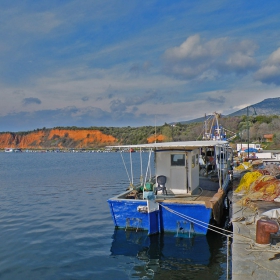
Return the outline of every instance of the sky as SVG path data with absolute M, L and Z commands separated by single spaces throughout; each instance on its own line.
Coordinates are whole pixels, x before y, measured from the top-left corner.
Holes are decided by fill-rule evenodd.
M 165 123 L 185 121 L 216 112 L 226 115 L 267 98 L 280 97 L 280 0 L 233 1 L 221 0 L 157 0 L 142 1 L 138 0 L 46 0 L 0 0 L 0 131 L 23 131 L 61 126 L 76 126 L 80 127 L 101 126 L 128 126 L 161 125 Z

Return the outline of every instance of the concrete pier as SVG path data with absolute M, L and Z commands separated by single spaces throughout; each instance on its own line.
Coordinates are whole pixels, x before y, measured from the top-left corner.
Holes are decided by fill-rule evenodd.
M 280 208 L 280 203 L 274 202 L 257 201 L 250 204 L 251 207 L 237 203 L 242 197 L 233 193 L 232 204 L 232 216 L 233 232 L 232 255 L 232 280 L 242 280 L 257 279 L 261 280 L 280 279 L 280 242 L 275 245 L 270 244 L 266 245 L 256 244 L 256 223 L 259 218 L 262 217 L 262 213 L 269 210 Z

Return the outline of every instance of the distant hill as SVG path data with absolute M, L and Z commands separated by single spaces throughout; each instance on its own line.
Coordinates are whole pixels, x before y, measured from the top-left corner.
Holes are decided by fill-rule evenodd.
M 271 98 L 265 99 L 259 103 L 253 104 L 248 107 L 248 111 L 250 115 L 256 114 L 257 115 L 280 115 L 280 97 L 276 97 L 278 98 Z M 247 107 L 244 108 L 239 110 L 235 112 L 228 115 L 222 115 L 222 117 L 227 117 L 238 116 L 247 115 Z M 205 121 L 205 117 L 200 117 L 202 118 L 198 118 L 186 121 L 181 121 L 180 123 L 182 124 L 197 123 Z M 171 125 L 176 123 L 172 122 L 174 123 L 170 123 Z M 209 118 L 209 115 L 205 116 Z
M 180 121 L 181 124 L 185 124 L 198 123 L 204 122 L 205 120 L 213 116 L 211 115 L 206 115 L 206 116 L 199 118 L 194 119 L 186 121 Z M 177 123 L 175 122 L 169 124 L 172 125 L 176 125 L 178 122 Z M 221 115 L 221 117 L 224 117 L 224 115 Z
M 269 98 L 262 101 L 258 103 L 254 104 L 253 104 L 248 107 L 250 115 L 253 113 L 256 113 L 258 115 L 280 115 L 280 97 L 276 97 L 278 98 Z M 229 116 L 237 116 L 246 115 L 247 113 L 247 107 L 244 108 L 233 113 L 228 115 Z M 255 108 L 255 112 L 254 111 Z
M 205 121 L 205 117 L 200 117 L 202 118 L 198 118 L 186 121 L 174 122 L 169 123 L 169 125 L 176 125 L 178 123 L 183 124 L 198 123 Z M 210 116 L 211 115 L 207 115 L 206 118 Z

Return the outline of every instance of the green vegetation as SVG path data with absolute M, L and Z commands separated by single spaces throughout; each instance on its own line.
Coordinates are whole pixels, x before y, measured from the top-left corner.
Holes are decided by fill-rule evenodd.
M 132 127 L 128 126 L 128 127 L 75 127 L 55 127 L 54 129 L 79 130 L 83 129 L 90 130 L 98 130 L 107 135 L 111 135 L 117 139 L 119 143 L 124 145 L 129 144 L 141 144 L 147 143 L 147 138 L 148 138 L 154 135 L 160 135 L 160 134 L 165 136 L 166 141 L 179 141 L 196 140 L 199 135 L 202 136 L 202 123 L 198 123 L 182 124 L 179 123 L 174 126 L 168 125 L 166 122 L 164 125 L 156 127 L 152 126 Z
M 155 129 L 157 136 L 161 134 L 164 135 L 165 141 L 178 141 L 201 140 L 203 135 L 203 122 L 178 123 L 174 125 L 165 124 L 157 127 L 152 126 L 132 127 L 98 127 L 94 126 L 90 127 L 78 127 L 74 126 L 70 127 L 56 127 L 53 129 L 74 130 L 80 130 L 84 129 L 89 130 L 98 130 L 107 135 L 111 135 L 116 138 L 118 143 L 123 145 L 130 144 L 136 144 L 147 143 L 148 138 L 155 135 Z M 231 131 L 237 135 L 231 142 L 248 142 L 248 128 L 249 130 L 249 142 L 263 143 L 265 148 L 274 149 L 280 148 L 280 117 L 276 115 L 267 116 L 261 115 L 256 116 L 243 116 L 223 117 L 219 119 L 219 123 L 228 131 L 227 135 L 228 137 L 232 136 Z M 53 147 L 59 144 L 66 148 L 71 148 L 77 145 L 79 143 L 70 138 L 68 133 L 64 133 L 64 137 L 59 137 L 58 135 L 54 135 L 51 140 L 47 140 L 47 138 L 43 136 L 40 144 L 45 147 Z M 46 129 L 44 126 L 44 128 L 26 132 L 11 133 L 14 139 L 32 132 L 40 132 L 38 131 L 50 132 L 50 128 Z M 265 134 L 273 134 L 273 142 L 267 143 L 264 137 Z M 89 147 L 83 147 L 86 148 L 98 148 L 105 145 L 96 141 Z

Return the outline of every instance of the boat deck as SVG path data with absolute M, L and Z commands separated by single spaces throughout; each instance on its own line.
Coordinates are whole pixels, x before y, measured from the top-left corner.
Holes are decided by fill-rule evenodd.
M 161 202 L 167 203 L 190 204 L 204 204 L 208 208 L 212 208 L 214 212 L 219 212 L 221 207 L 223 206 L 224 192 L 223 190 L 219 190 L 219 183 L 217 177 L 200 177 L 199 185 L 192 193 L 182 194 L 174 194 L 168 190 L 166 195 L 161 193 L 161 192 L 156 195 L 156 202 L 163 203 Z M 124 195 L 117 197 L 119 198 L 132 199 L 136 199 L 143 200 L 143 193 L 136 190 L 132 190 Z
M 157 195 L 156 201 L 160 203 L 167 203 L 190 204 L 203 204 L 207 208 L 211 208 L 213 212 L 213 216 L 215 220 L 219 223 L 223 211 L 224 199 L 225 195 L 224 191 L 219 189 L 219 183 L 216 178 L 208 178 L 202 177 L 200 179 L 200 183 L 199 187 L 194 190 L 193 194 L 185 195 L 176 195 L 172 194 L 162 195 Z
M 167 195 L 159 194 L 157 196 L 157 200 L 171 200 L 172 198 L 172 201 L 178 200 L 178 202 L 189 201 L 208 201 L 218 192 L 219 188 L 219 184 L 216 177 L 212 178 L 201 177 L 199 181 L 199 185 L 192 193 L 184 194 L 177 194 L 177 195 L 169 191 Z
M 214 219 L 219 222 L 221 218 L 221 216 L 225 194 L 224 191 L 219 189 L 219 183 L 217 177 L 200 177 L 199 185 L 192 193 L 184 194 L 175 194 L 168 191 L 167 195 L 161 194 L 161 192 L 156 195 L 156 202 L 166 204 L 170 203 L 174 204 L 192 204 L 205 205 L 206 208 L 211 208 L 212 210 Z M 134 199 L 143 200 L 143 193 L 132 190 L 124 196 L 118 198 Z

